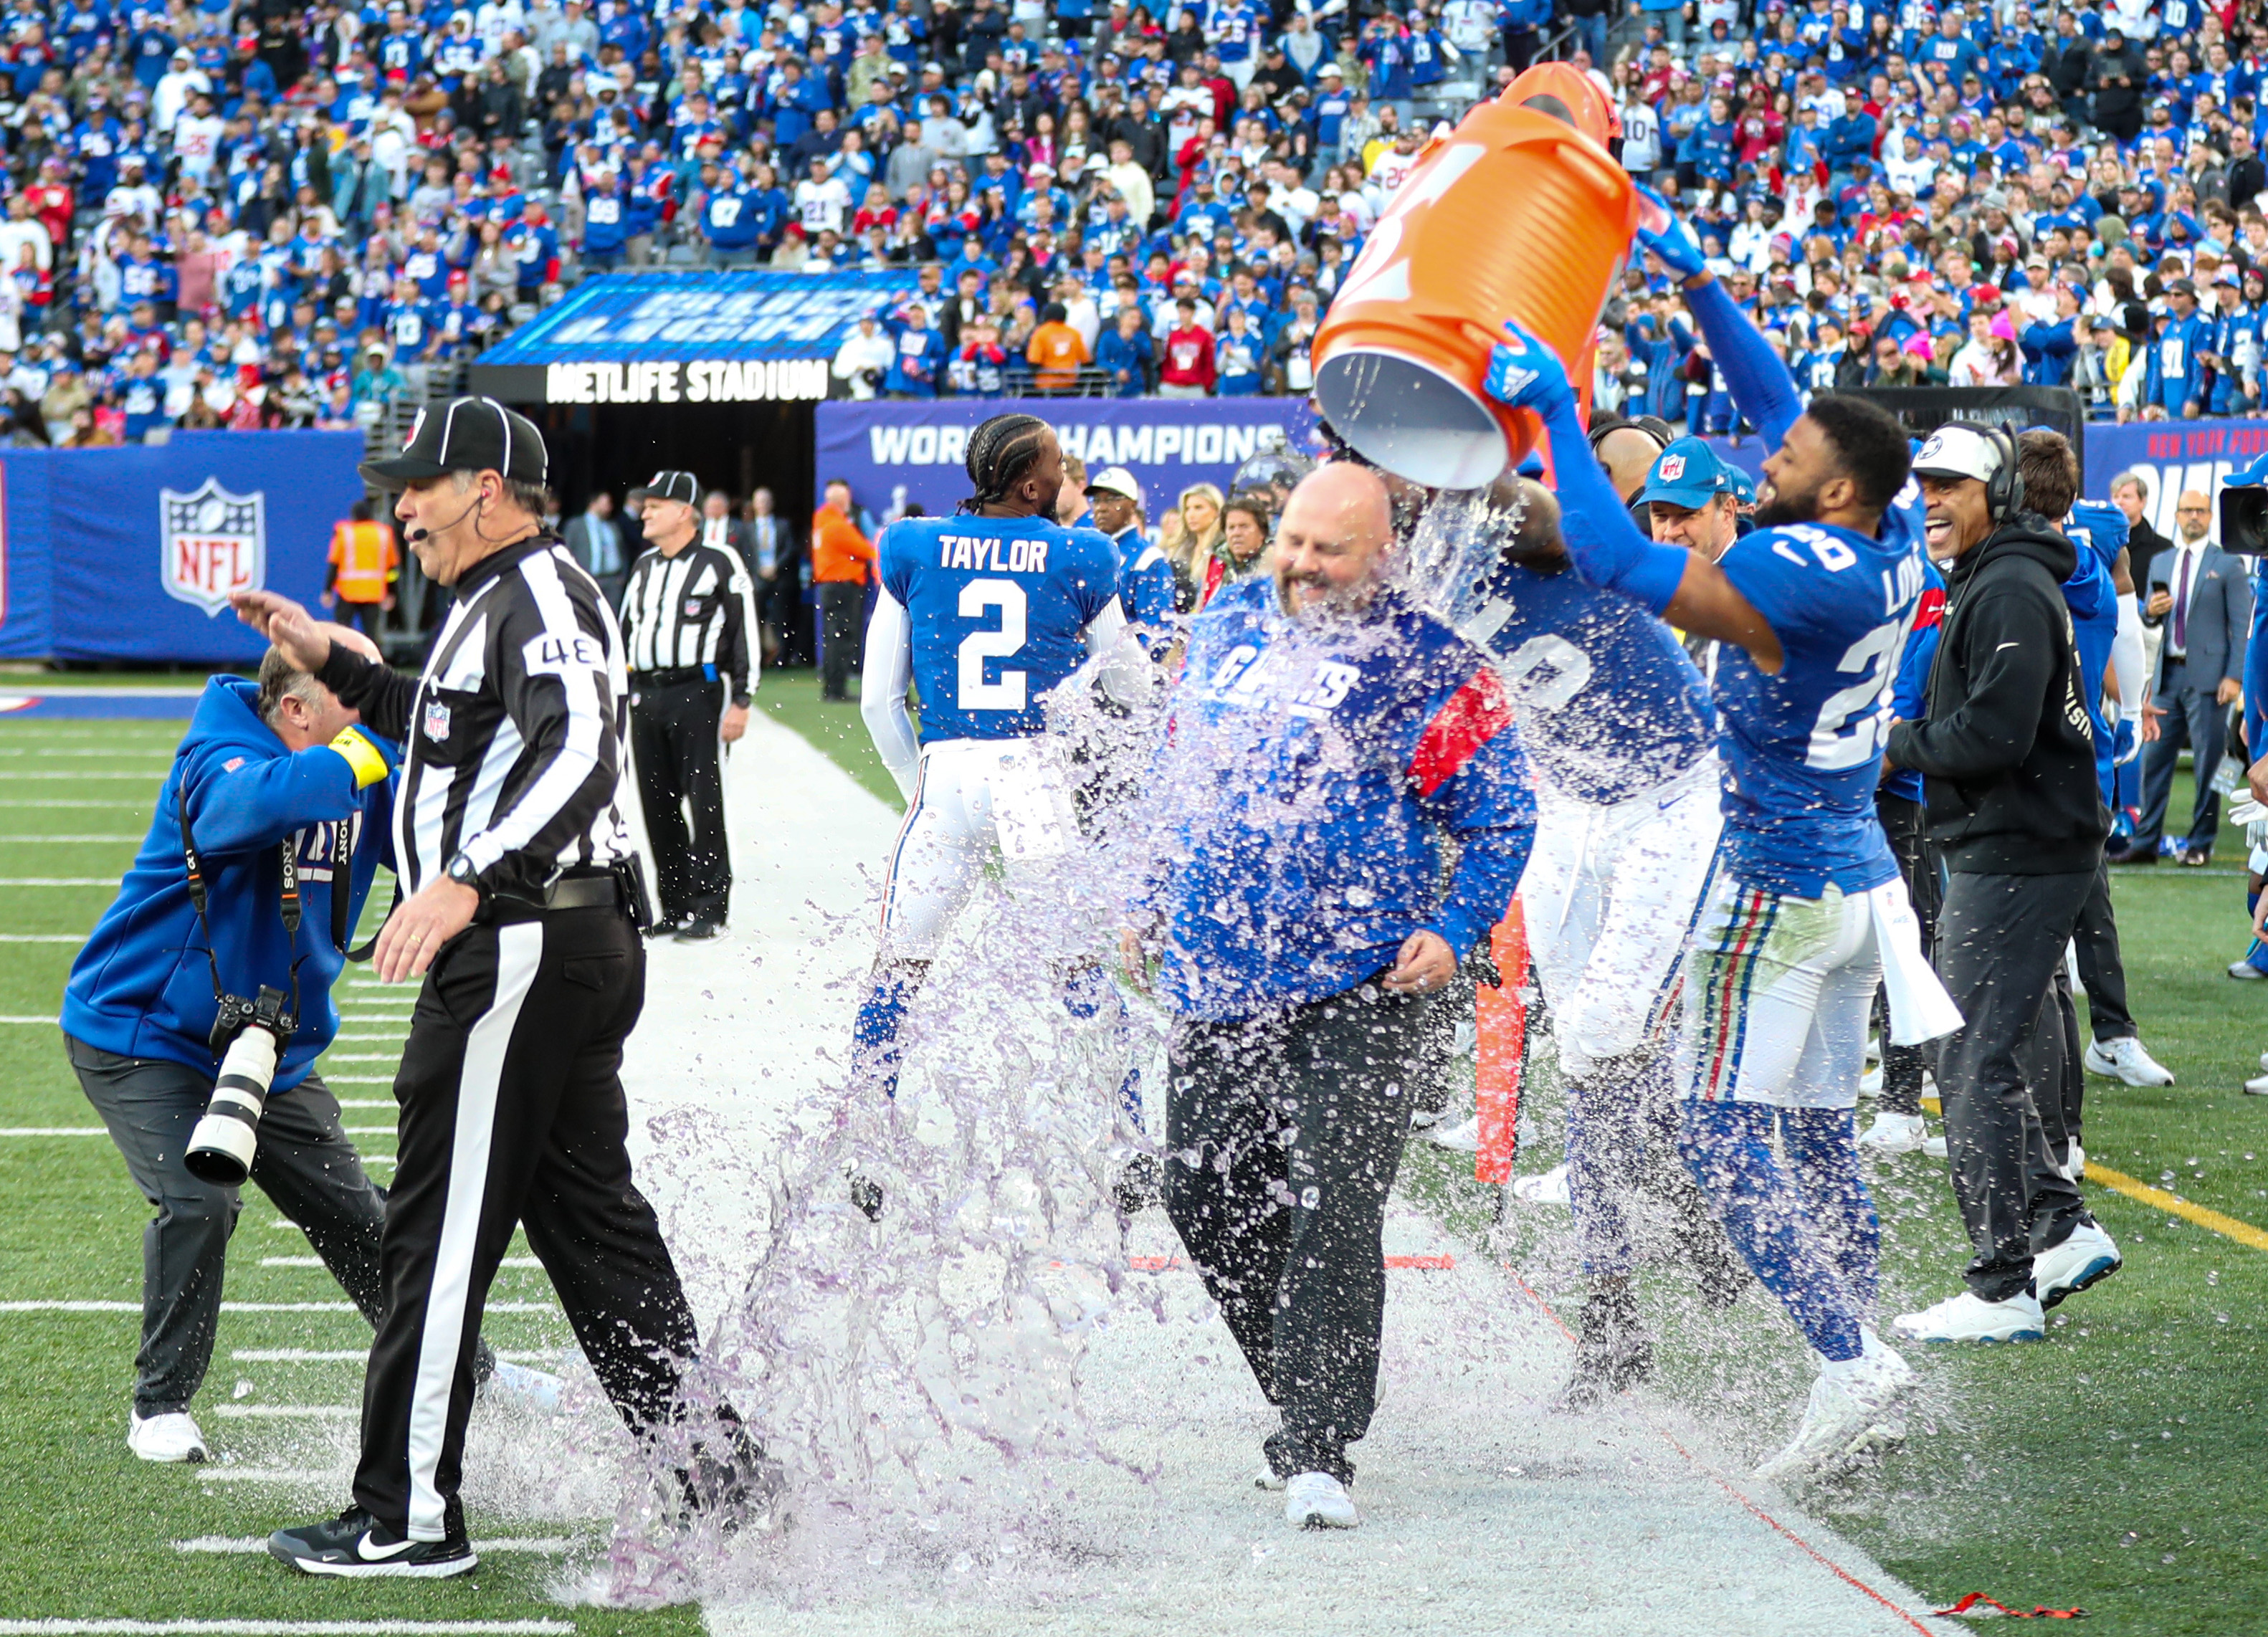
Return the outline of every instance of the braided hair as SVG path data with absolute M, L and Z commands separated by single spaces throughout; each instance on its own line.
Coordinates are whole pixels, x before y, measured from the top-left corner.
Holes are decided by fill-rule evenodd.
M 984 505 L 1001 503 L 1039 459 L 1050 429 L 1049 423 L 1038 416 L 1018 413 L 992 417 L 976 427 L 968 438 L 964 465 L 976 492 L 958 508 L 962 513 L 976 512 Z

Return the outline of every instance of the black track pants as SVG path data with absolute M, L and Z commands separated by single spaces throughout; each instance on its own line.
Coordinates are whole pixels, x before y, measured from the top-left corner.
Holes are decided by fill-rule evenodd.
M 665 921 L 696 921 L 720 924 L 727 918 L 731 878 L 725 830 L 719 739 L 720 688 L 716 683 L 696 682 L 659 688 L 637 687 L 632 698 L 630 735 L 645 826 L 652 848 L 661 919 Z M 684 811 L 690 807 L 690 833 Z
M 696 1347 L 695 1324 L 652 1209 L 634 1186 L 626 1147 L 628 1115 L 618 1073 L 623 1042 L 642 1009 L 645 955 L 630 920 L 615 909 L 560 910 L 520 923 L 473 926 L 443 948 L 420 993 L 395 1089 L 401 1105 L 399 1160 L 387 1208 L 382 1259 L 389 1299 L 367 1372 L 355 1499 L 390 1529 L 431 1541 L 461 1531 L 456 1500 L 472 1388 L 471 1354 L 486 1294 L 516 1224 L 522 1222 L 598 1377 L 633 1432 L 677 1418 L 681 1364 Z

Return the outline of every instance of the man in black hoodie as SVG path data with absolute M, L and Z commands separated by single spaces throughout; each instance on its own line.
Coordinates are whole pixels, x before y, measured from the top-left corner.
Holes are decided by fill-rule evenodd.
M 2033 1097 L 2059 1090 L 2066 1030 L 2053 982 L 2099 864 L 2109 821 L 2096 782 L 2094 746 L 2070 615 L 2060 589 L 2077 564 L 2075 546 L 2044 518 L 2025 510 L 2012 438 L 1956 422 L 1933 434 L 1912 467 L 1926 501 L 1929 552 L 1945 567 L 1949 588 L 1943 634 L 1927 687 L 1927 720 L 1896 723 L 1887 744 L 1889 762 L 1925 774 L 1928 831 L 1950 874 L 1938 926 L 1937 971 L 1967 1020 L 1942 1046 L 1938 1069 L 1954 1188 L 1975 1249 L 1963 1294 L 1893 1322 L 1897 1333 L 1926 1340 L 2025 1340 L 2043 1335 L 2043 1309 L 2117 1271 L 2119 1254 L 2058 1163 Z

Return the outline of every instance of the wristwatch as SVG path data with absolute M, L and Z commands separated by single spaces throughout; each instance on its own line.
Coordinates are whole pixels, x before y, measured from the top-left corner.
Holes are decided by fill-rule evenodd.
M 446 867 L 446 873 L 451 880 L 481 891 L 477 868 L 467 854 L 460 852 L 451 859 Z

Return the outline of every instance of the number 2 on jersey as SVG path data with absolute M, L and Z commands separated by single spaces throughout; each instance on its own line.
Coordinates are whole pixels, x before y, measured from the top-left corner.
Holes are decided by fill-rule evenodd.
M 1889 712 L 1881 707 L 1886 680 L 1902 646 L 1908 623 L 1902 620 L 1876 627 L 1848 649 L 1837 666 L 1837 673 L 1860 672 L 1860 679 L 1830 694 L 1822 704 L 1811 734 L 1806 765 L 1827 770 L 1845 770 L 1863 765 L 1878 756 L 1889 725 Z
M 961 641 L 957 650 L 957 689 L 959 707 L 964 711 L 988 710 L 1023 711 L 1027 705 L 1027 672 L 1020 669 L 1003 669 L 994 682 L 985 679 L 986 661 L 1012 657 L 1025 643 L 1027 628 L 1027 600 L 1023 587 L 1011 579 L 980 578 L 968 581 L 961 590 L 957 613 L 965 619 L 983 618 L 990 610 L 998 610 L 998 628 L 973 631 Z

